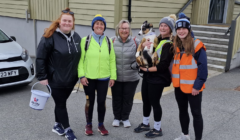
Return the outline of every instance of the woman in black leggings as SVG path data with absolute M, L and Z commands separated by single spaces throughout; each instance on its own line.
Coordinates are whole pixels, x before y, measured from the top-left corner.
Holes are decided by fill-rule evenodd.
M 145 72 L 143 72 L 142 90 L 143 110 L 143 122 L 136 128 L 133 131 L 137 133 L 145 131 L 150 131 L 144 135 L 149 138 L 151 138 L 161 136 L 162 136 L 161 121 L 162 113 L 162 109 L 160 103 L 160 98 L 161 98 L 164 87 L 166 87 L 170 86 L 171 82 L 171 75 L 169 69 L 170 64 L 173 57 L 173 54 L 171 50 L 172 44 L 172 32 L 174 28 L 174 25 L 176 17 L 175 15 L 170 15 L 169 17 L 165 17 L 161 20 L 159 24 L 159 28 L 160 34 L 158 38 L 159 43 L 156 49 L 155 48 L 155 52 L 159 52 L 158 55 L 158 60 L 160 60 L 157 66 L 152 67 L 148 68 L 144 68 L 140 67 L 140 69 Z M 151 108 L 153 108 L 154 120 L 154 126 L 152 130 L 150 130 L 149 119 L 150 114 L 151 112 Z M 146 41 L 146 42 L 142 44 L 142 47 L 147 46 L 145 47 L 150 47 L 150 43 Z
M 191 29 L 190 20 L 184 13 L 180 13 L 179 18 L 176 22 L 176 26 L 175 26 L 177 34 L 174 41 L 174 63 L 172 69 L 172 81 L 175 88 L 175 95 L 177 103 L 178 103 L 180 124 L 182 129 L 181 135 L 174 140 L 190 140 L 189 131 L 189 126 L 190 120 L 188 112 L 188 103 L 190 106 L 193 117 L 193 123 L 195 134 L 195 140 L 202 140 L 203 124 L 203 120 L 201 110 L 202 92 L 205 87 L 205 83 L 208 75 L 207 62 L 206 48 L 202 42 L 198 39 L 194 38 L 191 34 Z

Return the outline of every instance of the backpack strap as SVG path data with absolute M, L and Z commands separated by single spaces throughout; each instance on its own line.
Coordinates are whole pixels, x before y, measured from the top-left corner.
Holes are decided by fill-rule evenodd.
M 92 34 L 91 36 L 91 34 L 87 36 L 85 44 L 85 54 L 87 50 L 88 50 L 91 39 Z
M 136 51 L 138 47 L 136 41 L 136 35 L 134 39 L 133 39 L 135 43 L 136 47 Z
M 110 39 L 106 36 L 106 40 L 108 44 L 108 45 L 109 55 L 111 51 L 111 43 Z
M 115 40 L 115 36 L 114 39 L 112 40 L 113 44 Z

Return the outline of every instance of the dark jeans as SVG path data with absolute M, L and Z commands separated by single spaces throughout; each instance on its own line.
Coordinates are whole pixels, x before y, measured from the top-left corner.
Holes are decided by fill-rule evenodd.
M 52 92 L 52 96 L 55 103 L 55 121 L 62 124 L 64 128 L 66 128 L 70 127 L 69 122 L 68 114 L 66 105 L 68 97 L 69 97 L 73 89 L 73 87 L 71 88 L 51 88 Z
M 190 105 L 191 110 L 193 117 L 193 123 L 195 134 L 196 139 L 200 139 L 199 140 L 202 138 L 203 126 L 203 120 L 201 111 L 202 93 L 201 91 L 198 95 L 194 96 L 191 94 L 186 94 L 182 92 L 180 88 L 175 88 L 175 95 L 179 109 L 179 115 L 182 131 L 185 135 L 188 134 L 189 134 L 189 126 L 190 120 L 188 110 L 188 102 Z
M 143 116 L 145 117 L 149 117 L 151 112 L 151 108 L 153 108 L 154 120 L 157 122 L 161 121 L 162 113 L 162 109 L 160 103 L 160 98 L 161 98 L 164 87 L 158 84 L 152 84 L 147 82 L 146 79 L 143 78 L 142 85 L 142 91 L 143 109 Z
M 114 119 L 121 120 L 123 120 L 124 121 L 129 119 L 129 116 L 132 109 L 134 95 L 135 95 L 136 88 L 139 82 L 139 80 L 132 82 L 117 82 L 117 80 L 112 88 L 111 87 L 112 93 L 112 102 L 114 117 Z
M 87 104 L 89 100 L 89 105 L 87 105 L 86 104 L 85 111 L 86 115 L 87 123 L 91 123 L 92 121 L 93 111 L 95 99 L 95 91 L 97 91 L 97 100 L 98 108 L 97 106 L 98 112 L 98 119 L 99 123 L 103 123 L 104 121 L 105 114 L 106 110 L 105 104 L 107 92 L 108 90 L 108 86 L 109 80 L 105 81 L 95 80 L 91 79 L 87 79 L 89 83 L 88 86 L 84 86 L 84 90 L 87 97 L 88 95 L 89 99 L 87 100 Z

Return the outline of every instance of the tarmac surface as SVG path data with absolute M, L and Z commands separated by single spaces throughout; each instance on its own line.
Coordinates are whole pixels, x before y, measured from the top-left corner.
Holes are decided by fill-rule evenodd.
M 29 106 L 29 102 L 31 94 L 31 87 L 37 80 L 35 79 L 30 85 L 23 87 L 13 87 L 5 89 L 0 89 L 0 140 L 64 140 L 66 137 L 59 136 L 51 131 L 54 123 L 54 103 L 52 98 L 49 98 L 44 110 L 40 111 L 33 110 Z M 203 140 L 240 140 L 240 91 L 235 90 L 240 84 L 240 68 L 236 68 L 228 72 L 209 78 L 206 83 L 206 88 L 203 92 L 202 108 L 204 124 Z M 132 125 L 129 129 L 122 126 L 118 127 L 112 127 L 113 116 L 112 109 L 112 100 L 108 97 L 106 104 L 105 126 L 109 131 L 109 136 L 101 136 L 97 131 L 97 104 L 95 104 L 93 122 L 93 126 L 94 136 L 87 136 L 83 133 L 86 125 L 84 110 L 85 100 L 85 96 L 84 92 L 80 91 L 77 93 L 72 93 L 67 103 L 70 122 L 71 127 L 74 131 L 79 140 L 145 140 L 144 133 L 134 133 L 133 129 L 139 125 L 142 121 L 142 103 L 134 103 L 130 117 L 130 121 Z M 172 140 L 180 135 L 181 131 L 178 115 L 178 109 L 173 91 L 168 93 L 164 95 L 160 101 L 162 106 L 163 111 L 162 122 L 163 136 L 153 139 L 162 140 Z M 192 118 L 191 116 L 190 131 L 190 136 L 192 140 L 195 140 L 192 124 Z M 46 87 L 38 84 L 35 88 L 36 89 L 47 91 Z M 153 117 L 151 114 L 151 124 L 151 128 L 153 125 Z

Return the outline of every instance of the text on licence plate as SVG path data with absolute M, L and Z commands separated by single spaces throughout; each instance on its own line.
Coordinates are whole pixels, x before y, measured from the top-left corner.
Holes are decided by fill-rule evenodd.
M 18 70 L 10 70 L 8 71 L 4 71 L 0 72 L 0 78 L 9 77 L 16 76 L 20 75 L 19 74 Z

